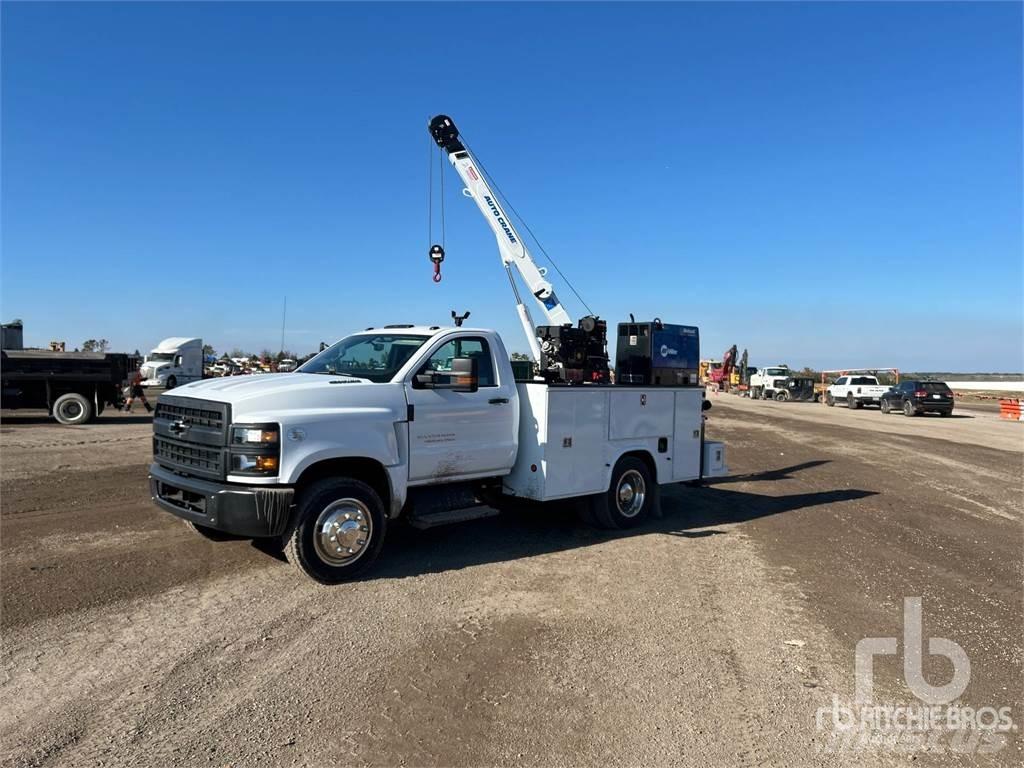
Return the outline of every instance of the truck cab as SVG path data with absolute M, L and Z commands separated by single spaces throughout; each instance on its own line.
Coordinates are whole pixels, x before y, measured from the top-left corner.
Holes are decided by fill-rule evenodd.
M 159 507 L 184 519 L 201 534 L 213 539 L 229 535 L 278 539 L 288 559 L 309 576 L 326 584 L 346 580 L 368 568 L 378 554 L 389 523 L 404 514 L 417 528 L 495 514 L 507 499 L 518 498 L 541 502 L 584 498 L 596 522 L 612 529 L 637 526 L 657 505 L 659 485 L 725 473 L 724 446 L 703 440 L 703 388 L 695 387 L 560 386 L 540 381 L 515 381 L 505 344 L 495 331 L 473 328 L 399 325 L 363 331 L 341 339 L 293 372 L 273 376 L 220 378 L 187 384 L 159 397 L 154 420 L 154 461 L 150 469 L 150 493 Z
M 141 374 L 143 378 L 143 386 L 173 389 L 179 385 L 200 380 L 203 375 L 203 344 L 200 338 L 174 337 L 162 340 L 149 354 L 141 367 Z
M 778 365 L 758 369 L 750 377 L 750 396 L 754 399 L 775 399 L 776 395 L 785 390 L 787 381 L 792 375 L 792 371 L 784 365 Z

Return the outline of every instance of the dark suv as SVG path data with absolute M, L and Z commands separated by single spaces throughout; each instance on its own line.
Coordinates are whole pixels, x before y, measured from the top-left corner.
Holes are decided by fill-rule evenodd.
M 951 416 L 954 405 L 954 398 L 952 392 L 945 382 L 908 380 L 902 382 L 881 396 L 880 403 L 882 413 L 888 413 L 894 410 L 901 410 L 907 416 L 914 416 L 929 412 L 936 412 L 943 416 Z

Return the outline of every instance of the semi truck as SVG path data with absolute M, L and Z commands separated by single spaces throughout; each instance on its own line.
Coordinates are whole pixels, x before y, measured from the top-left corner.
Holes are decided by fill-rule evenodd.
M 146 387 L 161 387 L 171 390 L 179 385 L 200 380 L 203 375 L 203 343 L 201 338 L 172 337 L 163 340 L 147 356 L 141 368 L 143 380 L 142 384 Z
M 5 409 L 44 409 L 60 424 L 72 426 L 86 424 L 102 413 L 107 406 L 118 407 L 123 403 L 123 390 L 133 369 L 129 355 L 118 353 L 65 352 L 35 349 L 21 349 L 20 335 L 5 334 L 4 341 L 19 348 L 0 348 L 0 376 L 2 383 L 0 402 Z
M 696 379 L 689 385 L 610 384 L 595 350 L 605 324 L 588 315 L 574 328 L 566 312 L 448 117 L 431 120 L 430 130 L 493 230 L 534 360 L 533 374 L 516 380 L 504 340 L 491 329 L 465 327 L 459 315 L 454 326 L 391 325 L 357 332 L 328 347 L 292 373 L 274 376 L 218 379 L 187 384 L 159 397 L 154 420 L 154 459 L 149 472 L 150 493 L 158 507 L 181 518 L 205 538 L 260 537 L 278 543 L 293 566 L 320 583 L 338 583 L 365 573 L 380 553 L 387 531 L 402 517 L 419 529 L 488 516 L 511 504 L 570 502 L 593 524 L 612 529 L 633 528 L 658 511 L 663 486 L 726 474 L 725 445 L 704 439 L 704 412 L 710 405 Z M 512 274 L 515 268 L 550 325 L 534 326 Z

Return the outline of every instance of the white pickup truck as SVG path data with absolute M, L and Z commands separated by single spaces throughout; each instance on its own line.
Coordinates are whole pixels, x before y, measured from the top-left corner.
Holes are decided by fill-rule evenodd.
M 880 405 L 880 399 L 883 394 L 891 389 L 891 387 L 879 384 L 878 379 L 871 375 L 843 375 L 827 388 L 825 398 L 826 404 L 831 407 L 837 402 L 843 402 L 851 409 L 860 408 L 866 404 Z
M 363 572 L 379 554 L 387 529 L 402 515 L 418 528 L 490 515 L 508 499 L 551 500 L 580 499 L 584 516 L 607 528 L 630 528 L 658 509 L 660 485 L 726 474 L 723 444 L 704 441 L 703 410 L 710 405 L 699 387 L 571 385 L 515 381 L 504 343 L 494 331 L 456 327 L 392 326 L 351 334 L 290 373 L 273 376 L 212 379 L 186 385 L 159 397 L 154 420 L 154 461 L 150 469 L 150 491 L 156 505 L 184 519 L 206 538 L 269 537 L 280 541 L 290 562 L 321 583 L 337 583 Z

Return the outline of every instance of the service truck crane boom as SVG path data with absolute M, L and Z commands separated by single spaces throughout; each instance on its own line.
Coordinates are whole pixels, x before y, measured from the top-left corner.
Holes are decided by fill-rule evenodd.
M 536 334 L 536 328 L 528 309 L 522 301 L 510 268 L 515 266 L 539 305 L 549 325 L 560 326 L 574 323 L 557 297 L 551 284 L 546 278 L 546 270 L 538 266 L 487 182 L 479 165 L 461 141 L 458 130 L 450 117 L 439 114 L 430 121 L 429 130 L 436 143 L 447 153 L 448 158 L 465 185 L 464 194 L 474 200 L 496 237 L 501 260 L 509 276 L 517 304 L 517 310 L 535 360 L 540 362 L 540 349 Z

